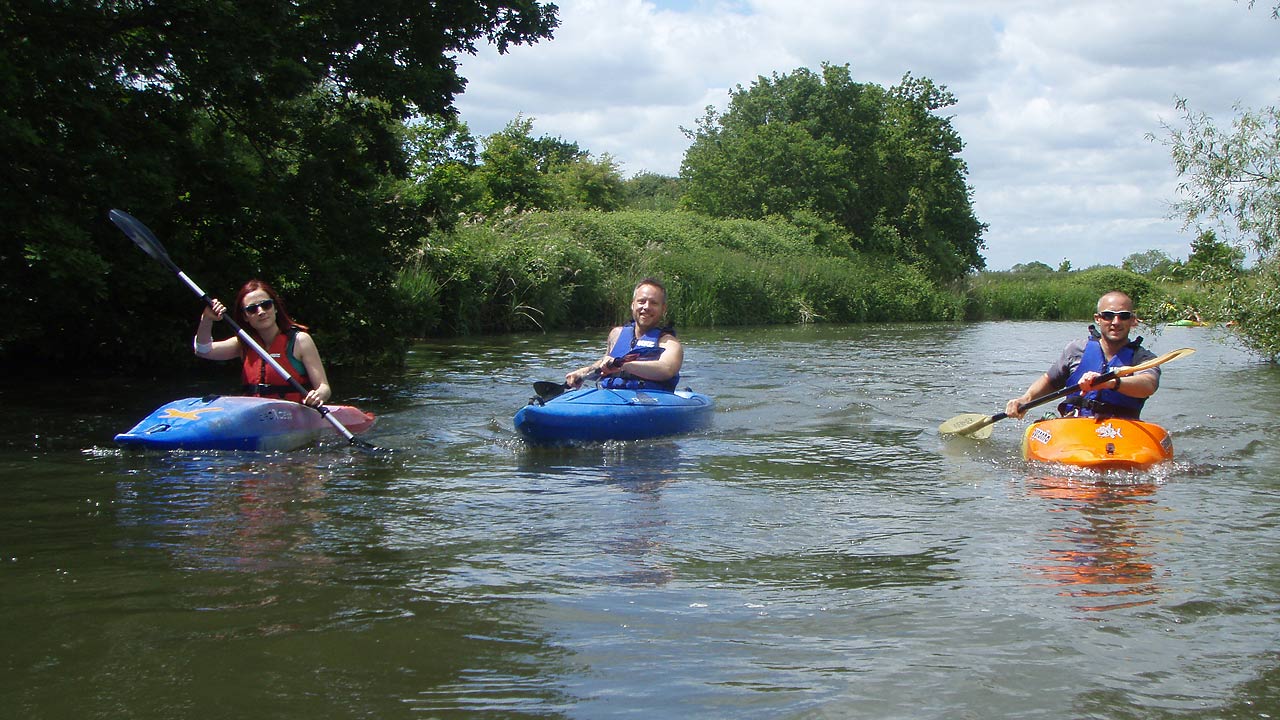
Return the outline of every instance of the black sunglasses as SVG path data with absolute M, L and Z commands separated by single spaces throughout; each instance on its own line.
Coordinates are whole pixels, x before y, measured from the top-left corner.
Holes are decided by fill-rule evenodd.
M 1097 316 L 1108 322 L 1118 319 L 1124 321 L 1132 320 L 1136 315 L 1133 311 L 1107 311 L 1101 311 L 1097 313 Z
M 255 315 L 260 312 L 266 312 L 274 307 L 274 299 L 267 299 L 262 301 L 245 306 L 243 310 L 246 315 Z

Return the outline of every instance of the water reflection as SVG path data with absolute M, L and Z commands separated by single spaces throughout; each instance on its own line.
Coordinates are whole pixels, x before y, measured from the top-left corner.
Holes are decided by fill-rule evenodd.
M 1161 591 L 1153 558 L 1155 549 L 1149 530 L 1154 523 L 1156 483 L 1147 482 L 1111 482 L 1076 477 L 1036 476 L 1027 479 L 1028 490 L 1051 504 L 1050 512 L 1061 514 L 1061 524 L 1044 535 L 1049 547 L 1034 570 L 1061 589 L 1061 595 L 1082 600 L 1077 610 L 1102 611 L 1152 604 Z
M 620 500 L 613 508 L 598 506 L 605 528 L 597 528 L 604 554 L 624 567 L 616 568 L 610 562 L 610 572 L 593 578 L 579 578 L 584 584 L 603 582 L 624 585 L 665 585 L 675 578 L 675 570 L 668 560 L 668 542 L 671 518 L 664 503 L 663 491 L 687 472 L 678 442 L 612 442 L 555 448 L 527 447 L 520 457 L 519 472 L 541 479 L 560 478 L 579 486 L 607 491 L 596 501 Z
M 325 506 L 327 472 L 308 460 L 307 453 L 268 455 L 225 453 L 176 453 L 143 456 L 136 461 L 144 464 L 119 485 L 121 526 L 132 529 L 137 543 L 165 549 L 186 569 L 255 571 L 318 568 L 331 563 L 317 541 L 316 531 L 329 518 Z
M 127 479 L 118 482 L 117 544 L 154 559 L 169 588 L 165 620 L 139 632 L 149 637 L 180 634 L 184 651 L 201 652 L 207 659 L 197 670 L 201 683 L 228 688 L 249 658 L 283 657 L 289 662 L 260 669 L 263 681 L 287 682 L 295 691 L 287 713 L 261 699 L 261 694 L 227 698 L 223 707 L 228 716 L 394 715 L 405 706 L 419 713 L 458 714 L 480 705 L 497 717 L 552 717 L 575 700 L 545 679 L 562 667 L 567 653 L 533 622 L 539 603 L 488 592 L 448 592 L 436 579 L 469 561 L 466 544 L 455 548 L 441 541 L 438 504 L 419 496 L 407 498 L 385 490 L 404 469 L 348 453 L 321 449 L 287 454 L 180 453 L 125 457 Z M 141 676 L 162 680 L 164 675 L 146 666 L 164 656 L 140 654 Z M 398 534 L 402 522 L 414 532 Z M 368 713 L 370 702 L 384 711 Z

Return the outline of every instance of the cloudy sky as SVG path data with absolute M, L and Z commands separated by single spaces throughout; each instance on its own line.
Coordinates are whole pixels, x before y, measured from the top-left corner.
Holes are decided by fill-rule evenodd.
M 1227 127 L 1237 104 L 1254 109 L 1280 102 L 1280 21 L 1271 18 L 1271 0 L 1249 9 L 1247 0 L 968 0 L 964 2 L 907 0 L 558 0 L 560 24 L 553 40 L 515 48 L 502 57 L 489 48 L 460 60 L 469 88 L 456 102 L 464 120 L 478 137 L 498 131 L 520 113 L 534 121 L 533 134 L 563 138 L 598 156 L 609 152 L 627 177 L 645 171 L 675 176 L 689 142 L 679 128 L 693 128 L 707 106 L 726 109 L 730 88 L 803 67 L 817 70 L 822 62 L 849 66 L 854 81 L 892 87 L 908 72 L 946 86 L 960 101 L 947 111 L 963 140 L 977 216 L 989 226 L 984 254 L 990 270 L 1038 260 L 1056 268 L 1065 259 L 1078 269 L 1097 264 L 1119 264 L 1128 254 L 1154 249 L 1185 259 L 1194 234 L 1168 215 L 1177 182 L 1166 147 L 1146 136 L 1166 137 L 1161 123 L 1178 125 L 1177 96 Z

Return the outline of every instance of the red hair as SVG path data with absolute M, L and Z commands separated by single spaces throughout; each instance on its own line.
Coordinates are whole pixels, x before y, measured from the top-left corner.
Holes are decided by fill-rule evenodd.
M 244 310 L 244 298 L 250 293 L 256 291 L 265 292 L 273 302 L 276 314 L 276 325 L 282 333 L 294 328 L 305 332 L 309 328 L 293 320 L 289 315 L 281 297 L 271 285 L 264 281 L 257 279 L 251 279 L 237 293 L 233 307 L 233 316 L 236 322 L 250 332 L 256 334 L 248 323 Z

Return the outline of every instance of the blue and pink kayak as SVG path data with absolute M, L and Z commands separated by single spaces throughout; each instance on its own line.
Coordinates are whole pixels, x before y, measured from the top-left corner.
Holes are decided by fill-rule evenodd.
M 284 451 L 298 449 L 330 436 L 341 439 L 342 435 L 315 409 L 291 401 L 245 396 L 208 396 L 201 398 L 187 398 L 171 402 L 157 409 L 128 431 L 115 436 L 115 441 L 126 448 L 164 450 Z M 365 432 L 375 423 L 375 416 L 350 406 L 327 406 L 331 414 L 355 435 Z
M 709 426 L 715 410 L 710 397 L 687 390 L 669 391 L 583 388 L 570 391 L 542 403 L 534 401 L 519 410 L 514 417 L 515 429 L 528 441 L 535 444 L 561 444 L 615 440 L 636 440 L 692 432 Z

